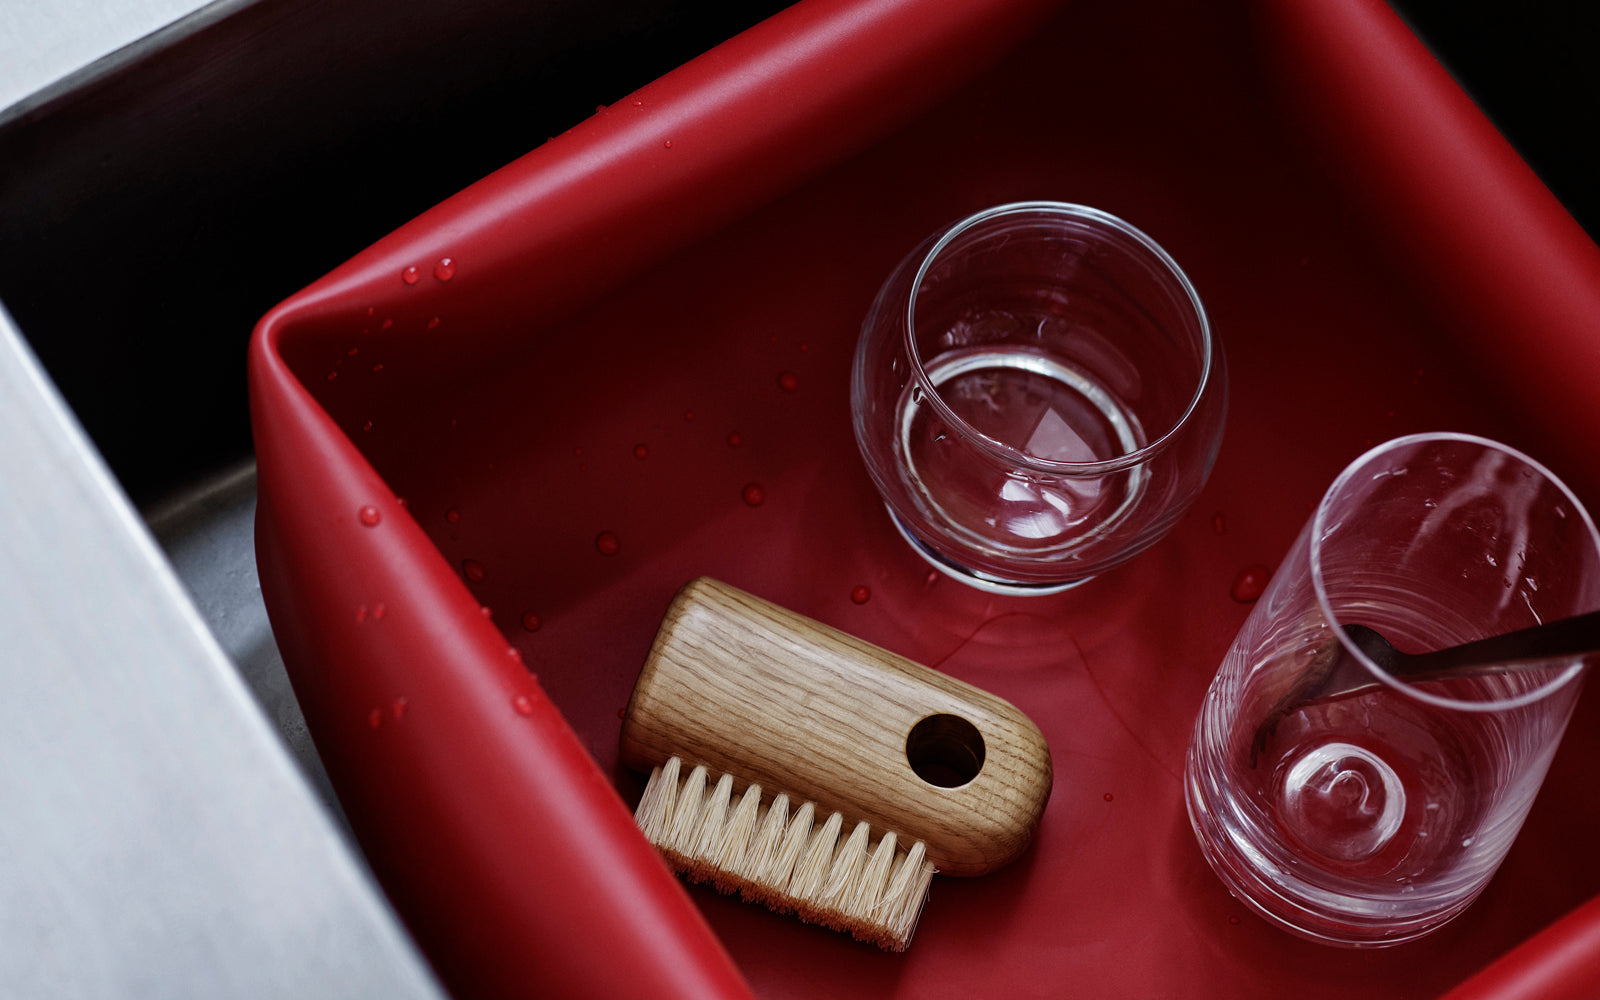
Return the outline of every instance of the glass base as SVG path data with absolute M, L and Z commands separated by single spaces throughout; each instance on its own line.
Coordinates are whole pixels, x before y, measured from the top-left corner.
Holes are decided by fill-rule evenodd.
M 911 547 L 939 572 L 963 584 L 986 592 L 1011 596 L 1042 596 L 1060 593 L 1086 583 L 1092 576 L 1064 582 L 1026 583 L 1008 580 L 966 568 L 944 557 L 929 547 L 908 530 L 891 508 L 888 514 L 896 529 Z
M 1298 882 L 1293 872 L 1273 872 L 1262 855 L 1230 836 L 1228 823 L 1217 811 L 1191 753 L 1184 772 L 1184 794 L 1189 819 L 1203 856 L 1230 894 L 1260 918 L 1293 935 L 1325 945 L 1354 949 L 1388 948 L 1422 938 L 1455 918 L 1475 900 L 1483 884 L 1447 903 L 1420 911 L 1383 906 L 1379 899 L 1351 899 L 1348 908 L 1338 906 L 1334 896 Z

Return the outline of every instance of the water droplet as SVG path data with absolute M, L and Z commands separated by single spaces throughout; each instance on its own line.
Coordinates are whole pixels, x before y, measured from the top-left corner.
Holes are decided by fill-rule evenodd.
M 727 437 L 727 444 L 731 447 L 737 448 L 742 445 L 743 441 L 742 436 L 738 431 L 731 431 Z
M 463 573 L 467 580 L 474 582 L 480 582 L 485 579 L 486 573 L 482 564 L 471 558 L 463 560 L 461 565 Z
M 664 141 L 664 148 L 669 149 L 673 148 L 673 141 L 669 139 Z
M 373 429 L 374 423 L 371 419 L 364 422 L 361 429 L 364 431 L 370 431 Z
M 381 330 L 390 330 L 394 325 L 394 320 L 391 318 L 385 318 L 380 325 Z
M 433 272 L 437 280 L 442 281 L 450 281 L 455 275 L 457 268 L 456 262 L 451 257 L 444 257 L 439 260 L 434 267 Z
M 925 587 L 931 587 L 939 581 L 941 574 L 936 570 L 929 570 L 925 577 Z
M 375 363 L 372 367 L 372 371 L 375 373 L 380 372 L 384 369 L 384 365 L 380 362 L 381 363 Z
M 531 632 L 536 632 L 540 630 L 542 622 L 539 616 L 533 612 L 529 611 L 524 613 L 521 618 L 521 624 L 524 630 Z
M 409 704 L 408 699 L 402 696 L 394 699 L 392 703 L 391 709 L 393 717 L 396 721 L 402 719 L 406 712 Z
M 338 372 L 335 370 L 330 370 L 327 374 L 326 379 L 331 382 L 338 378 Z
M 683 418 L 686 422 L 694 420 L 695 415 L 693 410 L 686 410 L 683 415 Z
M 635 444 L 633 451 L 634 457 L 639 460 L 643 460 L 647 458 L 649 454 L 649 448 L 645 443 Z
M 1110 802 L 1114 801 L 1114 794 L 1111 792 L 1105 792 L 1102 797 L 1105 802 Z
M 366 315 L 369 317 L 375 315 L 375 306 L 369 306 L 366 311 Z
M 373 619 L 381 621 L 386 616 L 386 604 L 379 602 L 373 606 L 372 613 Z
M 368 721 L 369 727 L 375 730 L 381 726 L 382 720 L 382 711 L 378 708 L 372 708 L 368 715 Z
M 368 527 L 374 527 L 381 523 L 382 518 L 381 511 L 375 505 L 365 505 L 359 509 L 358 516 L 361 524 Z
M 364 623 L 369 615 L 369 608 L 365 605 L 360 605 L 357 610 L 355 616 L 357 623 Z
M 1261 597 L 1271 577 L 1271 570 L 1261 565 L 1250 565 L 1241 570 L 1233 581 L 1230 593 L 1233 600 L 1240 603 L 1253 603 Z
M 397 496 L 395 499 L 397 505 L 402 508 L 406 508 L 408 505 L 406 498 Z
M 615 556 L 620 550 L 620 541 L 617 535 L 610 531 L 603 531 L 595 538 L 595 547 L 604 556 Z
M 459 510 L 453 507 L 446 510 L 445 515 L 447 522 L 454 524 L 460 522 L 461 515 Z
M 913 406 L 921 406 L 925 400 L 925 393 L 920 384 L 912 387 L 911 402 Z
M 755 483 L 750 483 L 744 487 L 741 494 L 745 503 L 752 507 L 757 507 L 763 504 L 765 500 L 764 488 Z
M 441 318 L 438 316 L 433 316 L 427 321 L 426 328 L 430 330 L 435 329 L 441 324 Z
M 509 646 L 507 649 L 507 653 L 508 657 L 520 663 L 523 660 L 519 649 L 514 646 Z
M 1463 838 L 1461 843 L 1464 848 L 1472 846 L 1475 841 L 1475 837 L 1471 836 L 1468 836 Z
M 480 605 L 480 614 L 486 619 L 492 619 L 493 615 L 492 608 L 487 605 Z
M 1213 513 L 1212 522 L 1213 532 L 1218 535 L 1225 535 L 1227 530 L 1225 515 L 1220 511 Z
M 1240 924 L 1240 917 L 1237 915 L 1230 915 L 1228 918 L 1228 923 L 1235 926 Z
M 852 589 L 850 597 L 853 602 L 859 605 L 867 603 L 871 597 L 871 592 L 870 588 L 864 585 L 859 585 Z
M 348 358 L 353 358 L 359 355 L 359 347 L 351 347 L 346 352 Z
M 799 382 L 798 378 L 793 372 L 785 371 L 778 376 L 778 384 L 784 391 L 793 392 L 798 388 Z
M 528 696 L 519 694 L 512 699 L 512 706 L 519 715 L 530 716 L 534 713 L 534 706 L 532 701 Z
M 421 274 L 420 269 L 414 265 L 408 267 L 403 270 L 401 276 L 404 283 L 408 285 L 414 285 L 420 280 Z

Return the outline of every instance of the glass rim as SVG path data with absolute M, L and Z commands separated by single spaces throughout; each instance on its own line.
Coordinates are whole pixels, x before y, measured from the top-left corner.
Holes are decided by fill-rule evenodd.
M 1322 565 L 1322 540 L 1325 536 L 1331 500 L 1374 460 L 1385 454 L 1424 443 L 1449 442 L 1469 444 L 1500 453 L 1527 467 L 1558 489 L 1576 511 L 1587 531 L 1591 547 L 1600 552 L 1600 534 L 1590 513 L 1564 481 L 1544 465 L 1514 447 L 1481 436 L 1457 432 L 1423 432 L 1401 436 L 1376 445 L 1348 463 L 1324 493 L 1313 516 L 1308 544 L 1310 576 L 1318 606 L 1339 642 L 1377 681 L 1409 698 L 1429 705 L 1459 711 L 1487 713 L 1505 711 L 1530 705 L 1552 695 L 1573 683 L 1587 668 L 1583 662 L 1572 664 L 1555 678 L 1513 697 L 1487 700 L 1470 700 L 1451 698 L 1418 689 L 1384 670 L 1353 642 L 1345 632 L 1339 615 L 1332 609 Z
M 1099 476 L 1128 469 L 1145 463 L 1168 446 L 1189 425 L 1209 389 L 1217 371 L 1217 351 L 1208 316 L 1193 284 L 1171 255 L 1143 231 L 1112 214 L 1087 206 L 1064 202 L 1043 200 L 1006 203 L 974 213 L 947 228 L 924 256 L 913 279 L 907 299 L 903 336 L 912 374 L 927 401 L 942 418 L 1000 460 L 1035 471 L 1070 477 Z M 928 377 L 914 337 L 916 301 L 926 275 L 936 258 L 959 236 L 981 223 L 1005 216 L 1033 213 L 1101 224 L 1123 234 L 1153 256 L 1183 290 L 1197 320 L 1203 351 L 1199 378 L 1186 408 L 1163 433 L 1138 449 L 1112 458 L 1087 463 L 1041 459 L 986 435 L 959 416 L 945 403 Z

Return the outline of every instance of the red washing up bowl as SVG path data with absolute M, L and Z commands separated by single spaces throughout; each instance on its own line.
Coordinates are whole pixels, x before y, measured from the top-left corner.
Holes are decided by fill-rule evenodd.
M 258 561 L 274 629 L 317 746 L 367 858 L 419 943 L 455 995 L 869 997 L 1574 997 L 1600 994 L 1600 853 L 1592 849 L 1600 802 L 1586 765 L 1600 755 L 1600 706 L 1587 695 L 1525 830 L 1488 891 L 1463 917 L 1428 939 L 1384 952 L 1334 951 L 1285 936 L 1244 911 L 1211 875 L 1190 834 L 1178 782 L 1192 717 L 1246 606 L 1233 596 L 1238 576 L 1279 560 L 1327 481 L 1370 443 L 1424 428 L 1480 432 L 1523 448 L 1600 504 L 1600 253 L 1390 10 L 1374 0 L 1049 5 L 1031 0 L 804 0 L 471 186 L 277 307 L 260 322 L 250 352 L 251 407 L 259 468 Z M 1229 359 L 1230 420 L 1211 484 L 1169 537 L 1128 566 L 1054 598 L 997 598 L 932 575 L 896 534 L 855 452 L 848 410 L 848 370 L 861 319 L 887 270 L 924 235 L 975 209 L 1025 198 L 1090 203 L 1131 221 L 1167 247 L 1198 287 Z M 910 952 L 894 956 L 673 880 L 629 817 L 643 780 L 617 765 L 618 716 L 673 592 L 708 574 L 995 692 L 1027 712 L 1050 740 L 1057 782 L 1035 845 L 1013 866 L 981 879 L 938 879 Z

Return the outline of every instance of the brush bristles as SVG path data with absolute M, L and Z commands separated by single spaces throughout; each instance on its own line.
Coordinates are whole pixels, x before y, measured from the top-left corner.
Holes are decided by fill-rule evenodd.
M 833 812 L 816 822 L 819 810 L 809 801 L 792 810 L 787 794 L 764 797 L 760 785 L 751 785 L 735 797 L 732 776 L 722 774 L 708 790 L 711 779 L 703 765 L 682 776 L 680 759 L 673 757 L 653 771 L 636 812 L 637 825 L 681 875 L 809 922 L 823 925 L 894 952 L 907 949 L 935 872 L 921 841 L 902 851 L 892 830 L 874 840 L 868 823 L 858 822 L 846 832 L 844 816 Z

